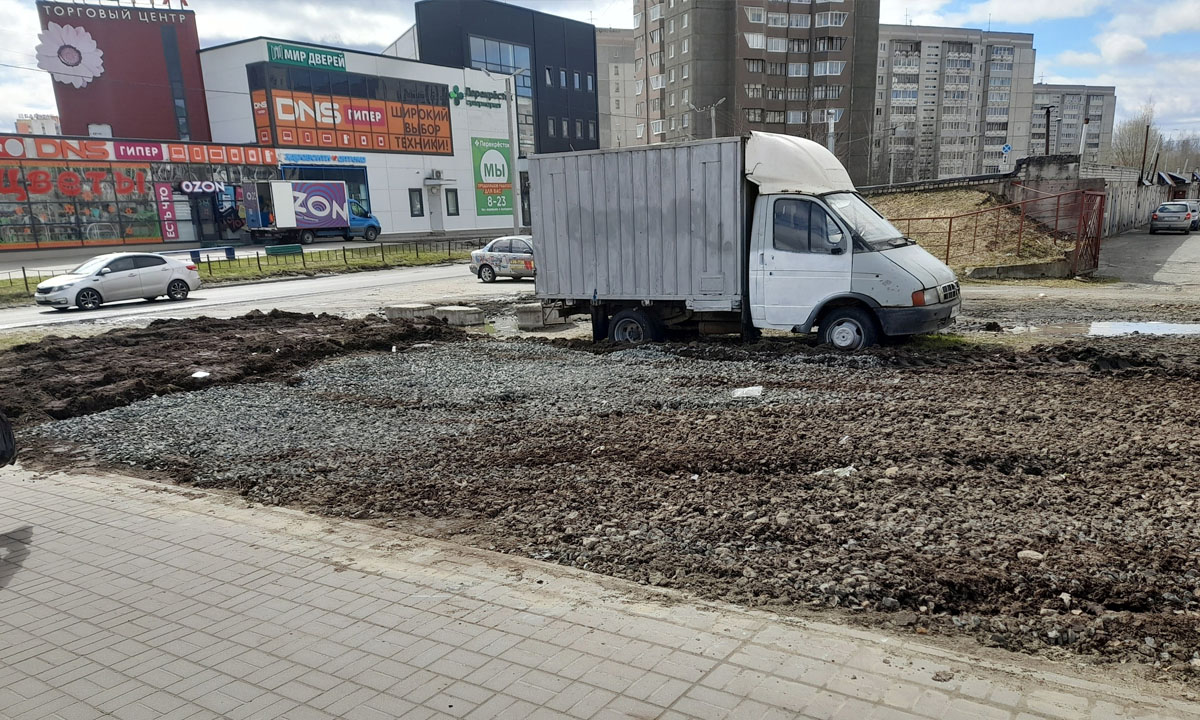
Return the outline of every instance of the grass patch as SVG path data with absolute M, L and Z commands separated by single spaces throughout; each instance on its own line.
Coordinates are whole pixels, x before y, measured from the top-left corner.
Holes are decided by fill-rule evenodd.
M 0 308 L 15 307 L 33 304 L 32 293 L 33 284 L 30 285 L 31 290 L 27 292 L 23 282 L 19 280 L 14 283 L 0 281 Z
M 917 350 L 933 352 L 946 351 L 959 351 L 977 349 L 996 344 L 975 338 L 970 338 L 960 334 L 948 332 L 940 332 L 929 334 L 923 334 L 910 337 L 904 343 L 905 347 Z
M 358 248 L 343 255 L 341 250 L 323 251 L 285 256 L 263 256 L 226 260 L 202 261 L 198 267 L 202 282 L 214 284 L 282 277 L 297 277 L 390 269 L 398 267 L 414 267 L 469 260 L 469 250 L 458 250 L 451 252 L 386 251 L 382 257 L 378 250 Z

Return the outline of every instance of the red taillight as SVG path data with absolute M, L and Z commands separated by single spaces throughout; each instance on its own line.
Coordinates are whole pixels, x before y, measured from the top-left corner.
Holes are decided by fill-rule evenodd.
M 1159 219 L 1159 217 L 1157 213 L 1153 213 L 1152 215 L 1152 219 L 1155 220 Z
M 1190 212 L 1186 214 L 1185 215 L 1185 219 L 1189 219 L 1191 218 L 1191 214 Z
M 194 264 L 189 264 L 185 267 L 190 271 L 195 271 L 199 268 Z

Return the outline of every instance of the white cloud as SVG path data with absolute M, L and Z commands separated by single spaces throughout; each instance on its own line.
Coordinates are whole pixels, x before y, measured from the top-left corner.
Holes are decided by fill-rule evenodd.
M 950 0 L 881 0 L 880 13 L 880 22 L 890 24 L 905 24 L 910 22 L 914 25 L 945 25 L 945 18 L 941 10 L 948 4 Z
M 990 21 L 1012 27 L 1045 20 L 1086 17 L 1091 15 L 1099 9 L 1110 4 L 1113 0 L 988 0 L 969 5 L 963 11 L 947 14 L 947 20 L 954 25 L 980 26 Z
M 1200 31 L 1200 0 L 1139 0 L 1121 5 L 1121 12 L 1113 17 L 1108 26 L 1111 32 L 1117 32 L 1152 38 L 1186 32 Z
M 1060 53 L 1053 61 L 1055 64 L 1067 66 L 1088 66 L 1100 64 L 1103 60 L 1100 54 L 1096 53 L 1082 52 L 1071 50 Z
M 1110 64 L 1118 64 L 1135 62 L 1142 59 L 1147 49 L 1147 44 L 1142 39 L 1123 33 L 1105 33 L 1094 38 L 1094 42 L 1099 50 L 1104 62 Z

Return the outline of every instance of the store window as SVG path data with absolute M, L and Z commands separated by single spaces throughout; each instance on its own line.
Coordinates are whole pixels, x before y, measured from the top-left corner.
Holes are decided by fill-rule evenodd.
M 447 188 L 445 191 L 445 196 L 447 212 L 447 216 L 460 216 L 459 206 L 458 193 L 457 189 L 451 188 Z
M 423 196 L 423 191 L 419 188 L 409 188 L 410 217 L 424 217 Z

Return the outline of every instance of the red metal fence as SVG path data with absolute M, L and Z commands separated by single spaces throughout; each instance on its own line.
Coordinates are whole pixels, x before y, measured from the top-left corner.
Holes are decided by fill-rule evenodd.
M 1043 196 L 955 215 L 924 217 L 890 218 L 891 222 L 913 239 L 942 258 L 948 264 L 991 263 L 1002 257 L 1027 261 L 1060 256 L 1073 249 L 1073 274 L 1086 274 L 1095 270 L 1098 262 L 1100 231 L 1103 223 L 1104 193 L 1076 190 Z

